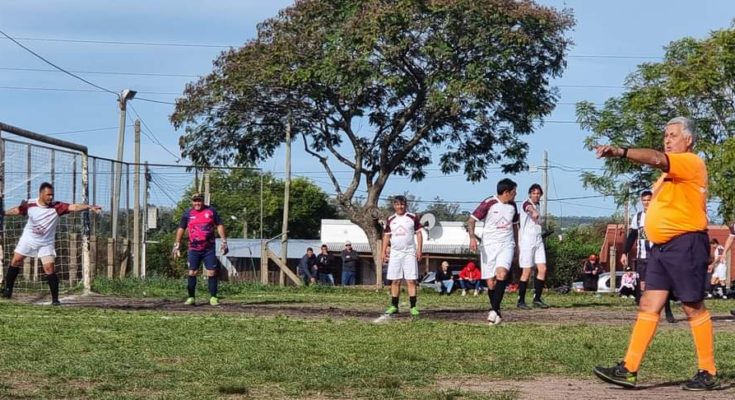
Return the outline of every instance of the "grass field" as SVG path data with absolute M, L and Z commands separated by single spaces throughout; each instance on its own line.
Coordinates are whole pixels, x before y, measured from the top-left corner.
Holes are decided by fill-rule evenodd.
M 450 383 L 454 381 L 523 379 L 548 376 L 589 378 L 593 365 L 618 360 L 623 354 L 631 324 L 616 326 L 561 321 L 557 324 L 513 323 L 491 328 L 482 324 L 423 319 L 412 321 L 406 319 L 383 325 L 350 318 L 321 318 L 300 320 L 280 315 L 261 317 L 219 312 L 202 306 L 197 313 L 141 311 L 136 312 L 66 306 L 57 308 L 6 302 L 0 304 L 0 370 L 0 398 L 29 399 L 128 399 L 325 398 L 517 399 L 518 393 L 501 387 L 479 393 Z M 330 288 L 265 288 L 255 285 L 223 285 L 224 302 L 303 304 L 320 304 L 341 308 L 375 309 L 377 317 L 388 301 L 384 291 Z M 694 372 L 695 360 L 688 328 L 660 330 L 642 367 L 641 380 L 680 380 Z M 97 281 L 95 291 L 108 296 L 182 298 L 183 281 L 153 280 L 146 283 L 131 280 L 119 282 Z M 628 300 L 577 295 L 548 295 L 548 301 L 558 308 L 615 309 L 635 311 Z M 479 320 L 486 305 L 486 297 L 442 297 L 423 291 L 419 301 L 422 309 L 441 308 L 477 310 Z M 735 340 L 734 330 L 722 330 L 715 333 L 720 374 L 727 380 L 733 379 Z M 715 301 L 713 313 L 725 313 L 735 302 Z M 514 295 L 508 295 L 505 305 L 514 305 Z

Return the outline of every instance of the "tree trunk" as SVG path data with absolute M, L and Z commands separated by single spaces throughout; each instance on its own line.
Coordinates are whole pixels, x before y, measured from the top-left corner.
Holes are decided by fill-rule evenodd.
M 376 288 L 383 288 L 382 273 L 382 263 L 381 244 L 383 228 L 378 219 L 373 217 L 378 215 L 371 211 L 378 209 L 373 206 L 365 207 L 345 207 L 351 221 L 363 229 L 368 239 L 368 242 L 373 256 L 374 276 L 382 278 L 376 279 Z

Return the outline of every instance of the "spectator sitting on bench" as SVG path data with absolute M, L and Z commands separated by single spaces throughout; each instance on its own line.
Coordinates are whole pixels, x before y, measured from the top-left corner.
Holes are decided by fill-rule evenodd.
M 481 282 L 481 271 L 478 269 L 473 261 L 471 261 L 460 271 L 459 278 L 459 283 L 462 290 L 462 296 L 466 296 L 466 290 L 470 287 L 474 287 L 474 295 L 477 296 L 478 295 Z
M 437 292 L 441 294 L 450 295 L 452 291 L 454 284 L 453 276 L 449 268 L 449 264 L 447 261 L 443 261 L 440 268 L 437 272 L 435 276 L 435 283 Z

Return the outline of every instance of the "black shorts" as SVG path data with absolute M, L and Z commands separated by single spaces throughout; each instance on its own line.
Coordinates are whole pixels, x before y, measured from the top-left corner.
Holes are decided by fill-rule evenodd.
M 637 274 L 638 273 L 640 282 L 646 282 L 646 272 L 648 263 L 648 259 L 636 259 L 635 265 L 636 269 Z
M 649 254 L 646 272 L 646 290 L 668 290 L 681 301 L 687 303 L 696 303 L 704 300 L 706 277 L 709 258 L 709 244 L 707 232 L 689 232 L 676 237 L 663 245 L 654 245 Z

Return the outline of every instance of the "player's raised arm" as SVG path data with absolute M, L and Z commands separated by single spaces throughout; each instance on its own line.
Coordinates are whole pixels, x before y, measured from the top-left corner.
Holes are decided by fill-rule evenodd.
M 69 211 L 72 212 L 80 212 L 89 210 L 98 214 L 100 213 L 102 209 L 101 206 L 96 205 L 84 204 L 80 203 L 76 203 L 74 204 L 70 204 L 69 207 Z

